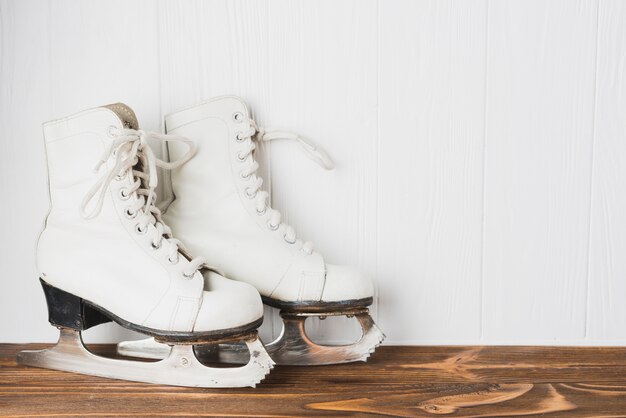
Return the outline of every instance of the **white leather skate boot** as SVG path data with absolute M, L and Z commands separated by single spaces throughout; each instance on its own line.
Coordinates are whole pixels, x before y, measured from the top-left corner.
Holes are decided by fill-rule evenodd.
M 113 378 L 183 386 L 222 387 L 254 386 L 268 373 L 273 363 L 255 334 L 262 320 L 263 308 L 258 292 L 250 285 L 229 280 L 205 268 L 205 258 L 190 258 L 182 248 L 182 243 L 173 237 L 154 204 L 157 181 L 156 167 L 174 167 L 190 158 L 196 150 L 192 142 L 183 138 L 146 133 L 139 130 L 134 112 L 122 103 L 85 111 L 69 117 L 43 124 L 48 164 L 51 207 L 38 243 L 37 263 L 48 306 L 50 322 L 61 330 L 59 342 L 53 349 L 19 353 L 19 360 L 24 364 Z M 109 321 L 153 337 L 165 344 L 167 356 L 159 362 L 151 363 L 105 358 L 93 355 L 84 348 L 80 334 L 85 329 Z M 194 345 L 213 344 L 224 340 L 244 340 L 252 355 L 247 365 L 239 368 L 209 368 L 199 362 L 194 353 Z M 147 143 L 148 139 L 159 141 L 179 141 L 186 149 L 179 162 L 165 163 L 155 158 Z
M 167 133 L 185 136 L 194 140 L 198 147 L 197 155 L 183 166 L 171 172 L 171 182 L 174 199 L 163 215 L 177 235 L 182 237 L 192 251 L 207 257 L 208 264 L 223 272 L 228 277 L 251 284 L 261 293 L 264 303 L 280 309 L 284 324 L 283 334 L 275 341 L 265 346 L 277 364 L 307 365 L 340 363 L 366 359 L 384 337 L 369 315 L 367 307 L 373 302 L 373 287 L 371 281 L 350 267 L 326 264 L 322 256 L 313 250 L 312 245 L 297 238 L 293 228 L 281 222 L 281 214 L 269 206 L 269 194 L 261 188 L 263 181 L 256 173 L 259 166 L 254 155 L 256 142 L 277 139 L 291 139 L 297 141 L 311 158 L 326 168 L 332 168 L 332 162 L 324 152 L 305 139 L 290 133 L 260 129 L 251 118 L 244 102 L 236 97 L 221 97 L 164 117 Z M 354 344 L 343 346 L 323 346 L 313 343 L 304 333 L 304 321 L 309 316 L 325 317 L 331 315 L 356 316 L 364 330 L 361 339 Z M 156 354 L 154 344 L 136 342 L 131 344 L 121 343 L 119 352 L 129 355 L 145 355 L 147 350 Z M 176 160 L 184 157 L 185 148 L 173 143 L 168 145 L 170 158 Z M 222 358 L 228 358 L 228 353 L 222 353 Z

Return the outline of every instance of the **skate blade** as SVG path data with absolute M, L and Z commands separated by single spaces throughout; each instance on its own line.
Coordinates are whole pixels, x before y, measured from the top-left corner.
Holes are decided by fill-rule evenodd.
M 353 310 L 331 313 L 293 313 L 281 312 L 284 324 L 283 330 L 280 336 L 274 341 L 264 347 L 275 362 L 280 365 L 323 365 L 365 361 L 383 341 L 385 336 L 373 320 L 366 309 Z M 362 336 L 356 343 L 345 345 L 324 345 L 316 344 L 308 338 L 305 332 L 304 323 L 307 317 L 330 316 L 344 315 L 356 317 L 362 329 Z M 245 363 L 249 356 L 245 346 L 238 344 L 221 344 L 217 346 L 198 347 L 196 351 L 200 358 L 226 363 L 239 364 Z M 147 339 L 136 341 L 129 341 L 118 344 L 118 353 L 125 356 L 160 359 L 167 355 L 167 346 L 158 343 L 152 339 Z
M 22 351 L 17 355 L 18 364 L 52 369 L 108 378 L 176 386 L 215 388 L 244 387 L 254 387 L 271 371 L 274 363 L 254 332 L 244 342 L 249 354 L 249 360 L 244 366 L 229 368 L 215 368 L 206 366 L 198 361 L 192 345 L 178 345 L 170 346 L 162 344 L 165 354 L 159 362 L 143 362 L 102 357 L 89 352 L 83 344 L 80 332 L 67 328 L 60 328 L 59 342 L 53 348 L 37 351 Z

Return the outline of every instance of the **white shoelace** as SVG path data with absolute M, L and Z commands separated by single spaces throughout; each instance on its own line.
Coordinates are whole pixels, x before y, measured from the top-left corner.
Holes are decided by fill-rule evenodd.
M 156 249 L 160 248 L 163 238 L 171 244 L 168 256 L 169 261 L 174 264 L 179 260 L 179 248 L 184 251 L 184 246 L 180 241 L 171 236 L 171 229 L 162 221 L 161 212 L 154 203 L 156 199 L 155 191 L 158 181 L 156 168 L 173 169 L 179 167 L 191 159 L 196 152 L 196 147 L 192 140 L 179 136 L 148 133 L 140 130 L 126 129 L 115 129 L 114 138 L 111 144 L 104 152 L 95 169 L 96 173 L 108 160 L 111 156 L 115 157 L 115 165 L 98 180 L 85 196 L 81 205 L 81 215 L 86 219 L 95 218 L 101 211 L 110 184 L 115 177 L 120 178 L 126 175 L 130 170 L 135 181 L 132 186 L 123 190 L 124 198 L 129 197 L 136 192 L 137 198 L 127 208 L 126 215 L 137 220 L 136 229 L 138 233 L 145 233 L 149 225 L 153 225 L 156 231 L 153 235 L 152 246 Z M 189 148 L 188 152 L 180 159 L 169 163 L 156 158 L 147 141 L 151 139 L 161 141 L 175 141 L 187 144 Z M 195 272 L 205 265 L 206 261 L 203 257 L 194 257 L 185 268 L 183 273 L 185 277 L 192 278 Z M 88 212 L 86 206 L 98 195 L 94 208 Z M 140 161 L 141 171 L 134 168 Z
M 275 140 L 287 140 L 296 141 L 307 156 L 323 168 L 327 170 L 334 170 L 334 165 L 330 157 L 323 149 L 316 145 L 311 141 L 300 136 L 294 133 L 277 130 L 267 130 L 258 126 L 254 120 L 248 118 L 247 121 L 251 127 L 247 132 L 239 134 L 238 139 L 250 139 L 248 148 L 237 156 L 242 162 L 249 157 L 252 158 L 252 164 L 240 174 L 246 179 L 253 175 L 253 183 L 246 191 L 249 197 L 255 198 L 256 209 L 259 214 L 263 214 L 268 210 L 270 213 L 269 225 L 270 229 L 275 230 L 279 228 L 281 224 L 281 215 L 279 211 L 271 208 L 269 201 L 269 192 L 260 189 L 264 180 L 256 174 L 259 167 L 258 163 L 254 157 L 254 152 L 256 148 L 255 141 L 268 142 Z M 297 242 L 296 232 L 292 226 L 284 224 L 285 228 L 284 238 L 288 243 L 293 244 Z M 309 255 L 313 252 L 313 245 L 309 240 L 302 244 L 301 250 Z

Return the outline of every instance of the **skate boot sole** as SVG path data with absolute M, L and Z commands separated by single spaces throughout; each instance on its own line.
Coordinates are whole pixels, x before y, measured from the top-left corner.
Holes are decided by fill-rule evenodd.
M 75 329 L 81 331 L 102 323 L 114 322 L 127 329 L 154 337 L 158 341 L 166 343 L 170 342 L 178 344 L 182 343 L 191 344 L 204 342 L 208 340 L 213 341 L 231 339 L 254 332 L 263 323 L 263 317 L 251 323 L 233 328 L 199 332 L 162 331 L 129 322 L 94 303 L 53 286 L 40 279 L 48 303 L 49 315 L 49 321 L 52 325 Z
M 269 306 L 280 309 L 287 312 L 316 313 L 329 313 L 346 310 L 362 308 L 369 306 L 373 303 L 373 297 L 341 301 L 326 302 L 318 301 L 283 301 L 264 296 L 262 296 L 263 303 Z

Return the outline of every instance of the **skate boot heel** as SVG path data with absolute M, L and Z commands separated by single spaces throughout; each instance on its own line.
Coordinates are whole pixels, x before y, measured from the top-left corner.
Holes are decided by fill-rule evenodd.
M 78 331 L 82 331 L 97 325 L 111 321 L 110 319 L 84 302 L 82 298 L 57 288 L 40 279 L 41 284 L 44 292 L 48 308 L 49 322 L 53 325 L 57 327 L 69 328 Z

